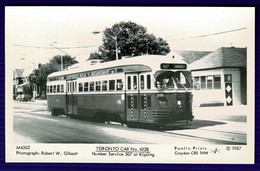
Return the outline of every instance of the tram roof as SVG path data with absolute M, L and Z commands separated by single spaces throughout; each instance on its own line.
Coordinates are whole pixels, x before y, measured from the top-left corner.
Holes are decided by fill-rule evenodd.
M 100 63 L 93 65 L 88 64 L 84 65 L 85 64 L 80 65 L 78 68 L 74 68 L 66 70 L 55 72 L 50 74 L 48 77 L 53 77 L 66 75 L 83 72 L 88 71 L 92 71 L 96 70 L 112 68 L 117 67 L 130 66 L 139 65 L 144 67 L 139 68 L 142 72 L 146 67 L 146 70 L 159 70 L 160 68 L 160 64 L 163 63 L 187 63 L 181 59 L 168 55 L 145 55 L 143 56 L 138 56 L 126 58 L 124 58 L 120 60 L 111 61 L 102 63 Z M 136 69 L 137 72 L 139 67 L 137 67 L 138 68 L 132 68 L 133 72 Z

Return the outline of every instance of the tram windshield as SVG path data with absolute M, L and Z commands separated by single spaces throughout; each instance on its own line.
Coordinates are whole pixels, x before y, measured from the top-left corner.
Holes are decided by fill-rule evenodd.
M 191 72 L 187 71 L 157 71 L 155 74 L 156 81 L 155 82 L 155 87 L 159 89 L 187 89 L 185 90 L 192 88 L 191 85 Z

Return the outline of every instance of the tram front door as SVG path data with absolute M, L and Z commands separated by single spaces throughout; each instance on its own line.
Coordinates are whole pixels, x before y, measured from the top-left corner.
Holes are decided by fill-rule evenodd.
M 71 80 L 72 81 L 67 81 L 67 93 L 66 102 L 67 110 L 67 114 L 72 115 L 76 115 L 78 114 L 77 109 L 77 96 L 76 96 L 72 93 L 75 92 L 77 88 L 77 83 L 74 79 L 73 81 Z
M 126 120 L 129 121 L 139 121 L 140 119 L 140 95 L 139 78 L 139 74 L 137 73 L 133 73 L 129 74 L 126 74 Z

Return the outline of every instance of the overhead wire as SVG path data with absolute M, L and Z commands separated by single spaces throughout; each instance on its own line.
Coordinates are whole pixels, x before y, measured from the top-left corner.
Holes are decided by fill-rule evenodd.
M 225 31 L 213 33 L 202 35 L 190 37 L 184 38 L 175 39 L 167 40 L 168 41 L 182 40 L 189 39 L 198 38 L 212 36 L 222 34 L 233 32 L 234 32 L 247 29 L 246 27 L 242 28 L 236 29 Z
M 185 38 L 175 39 L 167 40 L 165 41 L 170 41 L 183 40 L 188 39 L 199 38 L 211 36 L 222 34 L 233 32 L 239 31 L 247 29 L 246 27 L 242 28 L 241 28 L 230 30 L 219 32 L 207 34 L 203 35 L 195 36 Z M 56 49 L 52 47 L 47 47 L 33 46 L 18 44 L 12 44 L 15 46 L 26 47 L 31 48 L 48 49 Z M 89 45 L 87 46 L 83 46 L 67 47 L 59 47 L 59 49 L 69 49 L 84 48 L 88 48 L 97 46 L 101 46 L 99 45 Z
M 33 46 L 28 45 L 16 44 L 12 44 L 15 46 L 25 47 L 32 48 L 47 49 L 56 49 L 52 47 L 47 47 Z M 71 49 L 82 48 L 86 48 L 98 46 L 100 45 L 89 45 L 87 46 L 82 46 L 68 47 L 59 47 L 59 49 Z

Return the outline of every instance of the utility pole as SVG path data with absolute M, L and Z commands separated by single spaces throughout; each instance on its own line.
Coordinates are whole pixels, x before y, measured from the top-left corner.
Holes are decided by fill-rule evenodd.
M 59 50 L 65 54 L 69 56 L 68 54 L 59 48 L 53 45 L 54 44 L 56 44 L 58 42 L 54 42 L 49 45 L 53 47 L 54 47 L 54 48 Z M 63 69 L 63 57 L 61 54 L 61 72 Z
M 117 33 L 115 33 L 111 30 L 113 32 L 115 36 L 108 34 L 107 35 L 111 37 L 111 38 L 115 40 L 116 55 L 116 59 L 117 61 L 119 57 L 118 56 L 118 47 L 117 36 L 122 30 L 120 27 L 119 30 Z M 98 31 L 93 31 L 95 32 L 91 32 L 94 34 L 96 34 L 94 35 L 101 33 Z

